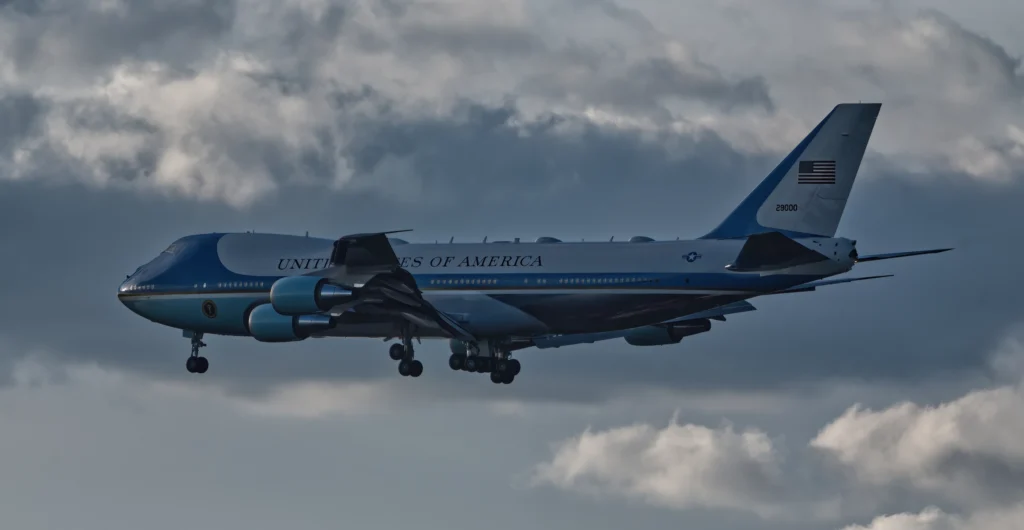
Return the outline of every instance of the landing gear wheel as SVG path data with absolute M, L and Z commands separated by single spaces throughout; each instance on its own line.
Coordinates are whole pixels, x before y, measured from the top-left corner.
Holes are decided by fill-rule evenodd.
M 477 372 L 480 365 L 480 359 L 474 356 L 470 356 L 465 360 L 464 367 L 466 371 L 474 373 Z
M 199 356 L 199 349 L 207 345 L 202 341 L 203 333 L 185 331 L 185 336 L 191 338 L 191 354 L 186 363 L 186 368 L 189 373 L 194 373 L 203 374 L 208 370 L 209 364 L 206 358 Z
M 465 365 L 467 359 L 465 355 L 459 354 L 452 354 L 449 359 L 449 366 L 452 370 L 457 371 L 462 370 Z
M 405 348 L 400 344 L 392 344 L 389 349 L 389 355 L 392 360 L 399 361 L 405 357 Z
M 406 376 L 410 376 L 412 372 L 412 361 L 404 359 L 399 362 L 398 366 L 398 370 L 401 376 L 405 377 Z
M 417 360 L 413 360 L 409 363 L 411 364 L 410 370 L 411 370 L 409 375 L 414 378 L 418 377 L 422 374 L 423 370 L 423 366 L 421 362 Z
M 204 357 L 194 356 L 188 358 L 186 362 L 186 369 L 189 373 L 200 374 L 206 373 L 209 367 L 209 361 Z
M 499 384 L 509 384 L 513 382 L 514 376 L 507 372 L 505 373 L 495 371 L 490 373 L 490 379 L 492 383 Z
M 509 369 L 508 373 L 513 377 L 519 374 L 521 370 L 521 364 L 519 360 L 513 359 L 507 360 Z

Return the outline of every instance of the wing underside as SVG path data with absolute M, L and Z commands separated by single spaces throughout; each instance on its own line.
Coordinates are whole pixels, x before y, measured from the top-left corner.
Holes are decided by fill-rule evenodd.
M 557 335 L 550 335 L 532 338 L 528 345 L 543 349 L 582 344 L 588 344 L 612 339 L 623 338 L 635 332 L 638 328 L 604 332 Z M 661 327 L 666 328 L 694 323 L 704 322 L 706 325 L 708 320 L 726 321 L 726 315 L 752 311 L 757 309 L 747 301 L 736 301 L 721 306 L 687 315 L 652 326 L 652 328 Z
M 354 301 L 334 310 L 341 311 L 352 311 L 380 318 L 406 322 L 420 328 L 436 329 L 453 338 L 470 341 L 476 339 L 452 317 L 437 309 L 424 298 L 412 275 L 402 268 L 387 236 L 394 231 L 343 236 L 335 242 L 330 264 L 325 269 L 311 273 L 341 284 L 353 286 L 360 293 Z

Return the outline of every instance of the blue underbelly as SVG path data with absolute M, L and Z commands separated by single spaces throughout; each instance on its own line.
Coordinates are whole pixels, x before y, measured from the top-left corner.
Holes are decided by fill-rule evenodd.
M 237 294 L 214 294 L 172 295 L 145 297 L 135 297 L 125 302 L 131 309 L 155 322 L 180 329 L 186 329 L 205 333 L 229 335 L 248 335 L 244 320 L 249 309 L 260 303 L 270 301 L 266 293 L 239 293 Z

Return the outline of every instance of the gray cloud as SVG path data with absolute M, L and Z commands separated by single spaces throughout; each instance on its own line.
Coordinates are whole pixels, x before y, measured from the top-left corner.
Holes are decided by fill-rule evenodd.
M 154 374 L 178 374 L 188 345 L 176 333 L 139 320 L 118 304 L 112 294 L 122 277 L 181 235 L 214 230 L 309 231 L 325 237 L 380 228 L 377 211 L 391 211 L 386 228 L 417 227 L 420 240 L 552 235 L 569 239 L 645 234 L 659 237 L 698 236 L 731 208 L 775 162 L 769 157 L 744 156 L 712 133 L 654 138 L 555 115 L 530 123 L 512 101 L 503 107 L 461 106 L 454 119 L 367 121 L 344 155 L 358 193 L 323 193 L 314 188 L 296 188 L 241 212 L 151 197 L 68 188 L 39 190 L 27 182 L 7 188 L 0 213 L 9 243 L 2 252 L 13 276 L 24 280 L 3 286 L 4 297 L 22 301 L 4 307 L 9 338 L 24 346 L 49 345 L 56 355 L 93 359 Z M 1016 272 L 1001 241 L 1014 237 L 1014 227 L 1001 221 L 1016 212 L 1022 193 L 1006 188 L 999 194 L 962 185 L 944 189 L 899 178 L 870 178 L 874 172 L 895 171 L 881 157 L 865 165 L 866 181 L 859 184 L 842 229 L 867 252 L 949 245 L 959 248 L 953 253 L 864 268 L 864 273 L 895 272 L 898 277 L 852 288 L 840 286 L 814 293 L 753 300 L 761 311 L 739 316 L 677 346 L 637 350 L 617 340 L 592 346 L 521 353 L 527 372 L 507 393 L 525 399 L 593 401 L 652 386 L 679 390 L 811 388 L 823 378 L 882 378 L 916 380 L 946 373 L 984 370 L 984 361 L 974 353 L 1021 316 L 1014 293 Z M 335 380 L 394 378 L 393 369 L 378 341 L 353 340 L 302 343 L 291 347 L 303 355 L 301 364 L 279 357 L 276 347 L 214 337 L 209 353 L 215 367 L 208 375 L 239 392 L 267 392 L 276 385 L 308 379 Z M 423 346 L 429 379 L 442 383 L 425 391 L 443 398 L 471 393 L 494 398 L 493 389 L 445 369 L 446 346 L 441 341 Z M 79 315 L 61 336 L 45 335 L 48 322 L 37 319 L 69 285 L 78 285 L 79 293 L 67 308 Z M 387 109 L 389 101 L 371 91 L 347 96 L 343 106 L 371 104 Z M 75 121 L 100 132 L 116 118 L 83 110 Z M 370 185 L 374 177 L 396 178 L 395 165 L 405 165 L 407 182 L 384 191 Z M 963 275 L 978 259 L 990 263 L 984 275 Z M 61 257 L 67 254 L 84 260 L 70 271 Z M 643 363 L 622 363 L 625 354 L 643 356 Z M 68 219 L 83 220 L 68 237 Z M 332 162 L 314 157 L 304 163 L 329 166 Z M 792 333 L 792 322 L 808 323 L 799 334 Z M 958 329 L 955 335 L 933 333 L 933 329 Z M 142 344 L 152 355 L 135 355 Z M 293 212 L 282 219 L 268 212 Z M 473 233 L 466 232 L 466 219 L 472 219 Z M 990 237 L 976 238 L 980 226 Z
M 183 499 L 204 468 L 232 481 L 286 448 L 278 473 L 301 486 L 312 476 L 325 479 L 303 497 L 323 521 L 349 516 L 391 527 L 410 524 L 405 511 L 336 504 L 339 491 L 401 501 L 414 516 L 451 503 L 465 489 L 504 492 L 511 466 L 535 463 L 547 440 L 570 439 L 589 421 L 599 436 L 650 413 L 643 397 L 613 415 L 605 409 L 635 395 L 663 394 L 671 404 L 754 402 L 769 410 L 776 399 L 795 404 L 762 417 L 774 452 L 769 463 L 714 459 L 701 486 L 680 497 L 678 480 L 635 496 L 662 506 L 685 507 L 688 520 L 701 527 L 763 528 L 773 523 L 719 508 L 754 506 L 760 514 L 829 508 L 832 497 L 855 490 L 853 512 L 861 523 L 878 513 L 918 515 L 924 503 L 942 499 L 942 520 L 972 521 L 986 502 L 1002 513 L 1020 492 L 1020 470 L 1003 449 L 939 439 L 918 473 L 900 472 L 884 481 L 885 500 L 851 487 L 811 451 L 785 442 L 814 438 L 800 422 L 827 387 L 852 384 L 884 414 L 893 407 L 856 381 L 898 389 L 919 408 L 898 430 L 917 429 L 929 406 L 912 395 L 930 382 L 965 381 L 991 370 L 982 355 L 1021 316 L 1016 221 L 1022 199 L 1020 70 L 1013 45 L 987 36 L 990 30 L 931 11 L 908 13 L 876 7 L 839 11 L 832 4 L 773 1 L 742 6 L 745 18 L 717 5 L 570 2 L 545 4 L 244 2 L 106 3 L 6 2 L 0 9 L 0 257 L 6 281 L 0 283 L 0 391 L 12 394 L 4 423 L 33 441 L 9 450 L 26 459 L 5 498 L 97 478 L 115 468 L 121 521 L 135 528 L 169 497 L 222 517 L 227 488 Z M 423 344 L 427 373 L 416 382 L 398 378 L 381 341 L 341 340 L 270 346 L 243 339 L 210 337 L 211 372 L 201 379 L 183 373 L 187 344 L 178 332 L 143 321 L 120 306 L 113 293 L 123 276 L 184 234 L 213 231 L 305 232 L 326 237 L 367 230 L 414 227 L 417 241 L 554 236 L 566 239 L 698 236 L 714 226 L 835 102 L 879 98 L 886 105 L 841 230 L 867 252 L 952 245 L 953 254 L 858 267 L 858 274 L 896 272 L 894 279 L 754 301 L 759 308 L 671 348 L 636 349 L 619 341 L 553 351 L 523 351 L 524 372 L 515 385 L 497 388 L 483 378 L 447 371 L 443 342 Z M 501 512 L 444 511 L 438 525 L 467 528 L 486 516 L 497 526 L 664 527 L 678 522 L 674 513 L 516 490 Z M 23 361 L 31 355 L 57 365 L 96 364 L 103 391 L 79 392 L 80 379 L 53 377 L 26 407 Z M 112 394 L 118 404 L 144 401 L 150 417 L 178 418 L 171 438 L 153 421 L 125 422 L 122 408 L 66 406 Z M 182 468 L 195 476 L 133 504 L 134 468 L 174 479 Z M 326 437 L 324 423 L 302 424 L 361 409 L 364 403 L 379 405 L 395 417 L 350 420 Z M 450 489 L 412 479 L 374 489 L 388 465 L 450 480 Z M 44 465 L 69 439 L 94 441 L 65 468 Z M 856 459 L 887 458 L 895 446 L 829 446 Z M 733 456 L 725 429 L 692 429 L 712 440 L 706 454 Z M 749 477 L 792 488 L 780 498 L 761 494 L 743 483 Z M 641 442 L 674 439 L 657 417 Z M 248 528 L 273 521 L 272 503 L 252 513 Z M 301 456 L 338 464 L 330 480 Z M 134 448 L 126 423 L 155 433 Z M 827 412 L 835 430 L 850 426 L 839 416 L 852 399 Z M 173 461 L 147 464 L 154 448 L 172 448 Z M 980 409 L 935 392 L 969 417 Z M 606 487 L 604 470 L 587 466 L 590 482 Z M 150 402 L 149 386 L 180 392 Z M 45 431 L 87 417 L 88 428 Z M 671 470 L 694 469 L 700 459 L 677 460 Z M 721 413 L 707 412 L 695 426 L 716 424 Z M 621 462 L 637 463 L 637 453 L 618 451 Z M 214 443 L 210 454 L 179 450 Z M 58 487 L 54 498 L 83 498 Z M 554 414 L 561 407 L 591 411 Z
M 51 1 L 33 2 L 14 2 L 6 12 L 0 12 L 0 25 L 6 32 L 4 51 L 18 72 L 31 76 L 41 72 L 53 83 L 60 83 L 60 77 L 76 74 L 84 76 L 95 75 L 96 70 L 113 66 L 125 60 L 153 60 L 183 65 L 205 53 L 210 43 L 230 31 L 235 15 L 236 4 L 234 0 L 207 0 L 187 2 L 157 0 L 146 2 L 76 2 Z
M 253 1 L 239 8 L 229 1 L 179 4 L 78 4 L 64 8 L 42 8 L 38 13 L 12 12 L 0 19 L 9 32 L 0 43 L 11 63 L 7 83 L 47 102 L 42 139 L 20 145 L 27 155 L 5 161 L 12 166 L 7 178 L 54 178 L 47 157 L 60 156 L 68 161 L 59 173 L 96 185 L 146 189 L 245 206 L 288 184 L 332 182 L 343 186 L 354 178 L 344 154 L 360 154 L 367 130 L 394 135 L 405 125 L 444 127 L 498 117 L 488 114 L 496 97 L 524 100 L 515 106 L 536 109 L 539 100 L 577 100 L 665 117 L 662 100 L 682 98 L 729 109 L 747 104 L 772 109 L 765 80 L 755 77 L 731 81 L 714 67 L 662 36 L 637 34 L 636 13 L 624 18 L 619 11 L 583 9 L 595 23 L 611 24 L 621 35 L 609 41 L 620 52 L 636 40 L 645 46 L 625 54 L 606 51 L 603 41 L 559 41 L 533 20 L 539 13 L 511 11 L 508 16 L 441 5 L 375 10 L 346 3 L 332 3 L 321 9 L 300 3 L 263 4 Z M 414 191 L 425 189 L 418 174 L 426 160 L 401 160 L 403 145 L 430 140 L 403 134 L 412 140 L 393 146 L 376 137 L 370 150 L 399 157 L 386 159 L 383 170 L 355 183 L 380 188 L 404 186 Z M 505 136 L 538 133 L 562 119 L 577 124 L 567 138 L 595 127 L 577 111 L 529 113 L 505 108 L 494 112 L 515 114 L 525 126 L 508 126 Z M 423 84 L 424 70 L 436 67 L 449 73 Z M 424 113 L 416 101 L 440 103 L 440 113 Z M 94 119 L 83 120 L 83 113 L 108 117 L 99 135 Z M 284 21 L 279 30 L 261 31 L 269 19 Z M 376 57 L 392 64 L 382 69 L 366 67 Z M 585 66 L 577 75 L 563 79 L 558 72 Z M 353 106 L 352 94 L 375 96 Z M 523 171 L 539 172 L 525 161 L 516 161 Z M 128 26 L 132 31 L 111 31 L 111 25 Z
M 39 120 L 45 108 L 45 104 L 28 94 L 8 94 L 0 98 L 0 156 L 6 158 L 10 157 L 14 148 L 31 135 L 38 135 Z

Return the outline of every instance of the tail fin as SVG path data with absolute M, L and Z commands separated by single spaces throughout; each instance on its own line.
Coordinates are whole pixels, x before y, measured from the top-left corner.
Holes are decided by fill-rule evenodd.
M 834 237 L 881 107 L 879 103 L 864 104 L 838 104 L 721 224 L 701 239 L 735 239 L 771 231 L 778 231 L 790 237 Z

